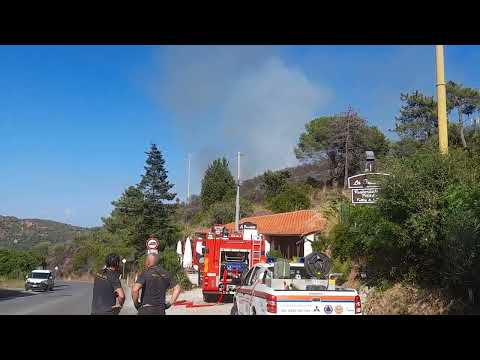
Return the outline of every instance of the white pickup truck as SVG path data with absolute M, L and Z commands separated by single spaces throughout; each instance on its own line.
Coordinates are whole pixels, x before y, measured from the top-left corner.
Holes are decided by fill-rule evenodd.
M 289 263 L 289 274 L 280 278 L 274 278 L 274 264 L 259 263 L 251 269 L 242 278 L 241 285 L 236 289 L 231 315 L 362 315 L 360 296 L 355 289 L 336 288 L 334 281 L 313 279 L 307 275 L 303 263 Z

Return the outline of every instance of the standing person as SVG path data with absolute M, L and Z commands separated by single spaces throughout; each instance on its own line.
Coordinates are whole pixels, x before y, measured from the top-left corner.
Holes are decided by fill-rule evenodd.
M 125 295 L 119 279 L 120 275 L 119 271 L 120 267 L 120 257 L 115 254 L 109 254 L 106 258 L 105 267 L 95 275 L 91 313 L 93 315 L 118 315 L 125 301 Z
M 165 310 L 169 308 L 171 304 L 175 303 L 181 291 L 180 285 L 178 285 L 172 276 L 158 265 L 158 255 L 154 254 L 149 254 L 147 257 L 145 262 L 146 270 L 139 275 L 132 289 L 132 299 L 135 306 L 138 311 L 138 315 L 165 315 Z M 173 288 L 173 293 L 170 302 L 165 303 L 166 291 L 171 288 Z M 141 300 L 139 303 L 139 294 L 141 288 L 142 289 Z

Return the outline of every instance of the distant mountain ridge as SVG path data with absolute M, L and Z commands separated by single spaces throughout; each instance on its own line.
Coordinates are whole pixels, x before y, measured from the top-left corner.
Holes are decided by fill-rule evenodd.
M 49 220 L 37 219 L 21 219 L 11 216 L 4 216 L 0 215 L 0 247 L 4 247 L 24 249 L 30 248 L 40 243 L 47 242 L 54 245 L 59 244 L 69 243 L 79 236 L 91 231 L 92 229 L 71 225 Z

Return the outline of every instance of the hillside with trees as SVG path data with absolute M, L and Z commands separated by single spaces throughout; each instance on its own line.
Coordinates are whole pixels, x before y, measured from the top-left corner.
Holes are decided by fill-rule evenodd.
M 51 245 L 70 243 L 75 239 L 89 231 L 89 229 L 48 220 L 34 219 L 20 219 L 10 216 L 0 216 L 0 247 L 22 249 L 29 249 L 41 243 L 47 243 Z

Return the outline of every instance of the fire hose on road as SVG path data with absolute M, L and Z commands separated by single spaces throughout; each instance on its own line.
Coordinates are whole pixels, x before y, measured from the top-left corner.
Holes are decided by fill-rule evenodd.
M 177 301 L 172 305 L 175 306 L 185 306 L 186 308 L 190 308 L 207 307 L 216 306 L 221 304 L 225 295 L 225 293 L 227 285 L 227 269 L 225 268 L 223 275 L 222 283 L 223 283 L 222 291 L 216 303 L 212 304 L 196 304 L 192 301 L 182 300 Z

